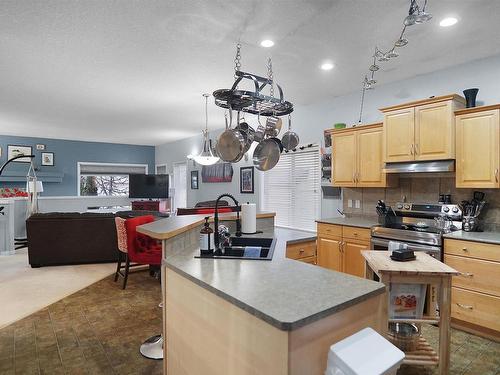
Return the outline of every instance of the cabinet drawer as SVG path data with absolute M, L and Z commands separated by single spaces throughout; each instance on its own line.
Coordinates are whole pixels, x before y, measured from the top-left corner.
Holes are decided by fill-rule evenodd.
M 444 250 L 445 254 L 452 255 L 457 255 L 466 257 L 475 258 L 494 261 L 500 262 L 500 245 L 489 244 L 469 241 L 453 240 L 445 239 Z
M 287 245 L 286 254 L 287 257 L 293 259 L 299 259 L 314 256 L 316 256 L 316 241 L 307 241 L 309 242 L 304 242 L 292 244 Z
M 317 231 L 318 235 L 325 236 L 342 237 L 342 226 L 338 225 L 328 224 L 318 223 L 317 226 Z
M 302 262 L 316 265 L 317 263 L 316 256 L 313 256 L 309 257 L 298 259 L 297 260 Z
M 453 277 L 452 281 L 452 285 L 461 288 L 495 295 L 500 297 L 500 263 L 451 255 L 445 255 L 445 263 L 460 272 L 461 275 Z
M 464 290 L 460 288 L 452 287 L 452 301 L 451 314 L 453 318 L 498 331 L 500 331 L 500 321 L 498 318 L 500 315 L 500 298 L 472 291 Z
M 344 226 L 343 229 L 343 238 L 353 239 L 358 240 L 366 241 L 370 241 L 371 237 L 371 233 L 369 229 L 356 227 Z

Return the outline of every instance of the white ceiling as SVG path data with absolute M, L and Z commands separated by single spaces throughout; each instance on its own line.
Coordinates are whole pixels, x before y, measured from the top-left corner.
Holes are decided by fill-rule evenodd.
M 387 49 L 397 36 L 410 1 L 404 0 L 327 0 L 202 1 L 190 0 L 86 0 L 2 0 L 0 8 L 0 134 L 34 136 L 122 143 L 155 145 L 198 134 L 204 122 L 203 93 L 232 85 L 235 44 L 239 38 L 242 44 L 242 69 L 265 75 L 267 56 L 272 56 L 276 80 L 283 86 L 286 98 L 297 106 L 352 92 L 359 89 L 375 44 Z M 401 57 L 385 64 L 377 79 L 383 84 L 500 53 L 499 22 L 500 0 L 429 0 L 428 10 L 435 16 L 430 23 L 409 28 L 407 34 L 410 44 L 401 50 Z M 223 127 L 223 111 L 211 104 L 209 125 L 212 129 Z M 439 20 L 448 15 L 456 15 L 461 21 L 447 29 L 439 27 Z M 337 67 L 329 73 L 318 68 L 324 59 L 331 59 Z M 272 49 L 261 48 L 258 43 L 266 37 L 276 42 Z

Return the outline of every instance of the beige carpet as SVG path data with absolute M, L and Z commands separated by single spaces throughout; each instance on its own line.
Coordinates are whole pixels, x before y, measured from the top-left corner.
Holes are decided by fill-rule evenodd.
M 0 256 L 0 328 L 25 317 L 55 302 L 104 278 L 114 272 L 116 263 L 83 265 L 45 267 L 37 268 L 31 268 L 28 263 L 27 249 L 21 249 L 11 256 Z

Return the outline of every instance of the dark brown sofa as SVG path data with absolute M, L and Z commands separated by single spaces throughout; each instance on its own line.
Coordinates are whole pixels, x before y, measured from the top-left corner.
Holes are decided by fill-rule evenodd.
M 28 245 L 29 264 L 34 268 L 43 266 L 111 262 L 117 261 L 117 239 L 114 219 L 115 213 L 56 213 L 40 213 L 32 215 L 26 222 Z M 158 212 L 142 211 L 124 211 L 116 214 L 125 218 L 149 214 L 159 214 Z
M 117 240 L 114 220 L 115 214 L 89 213 L 44 213 L 32 215 L 26 222 L 29 260 L 31 267 L 54 265 L 108 262 L 113 262 L 117 260 Z

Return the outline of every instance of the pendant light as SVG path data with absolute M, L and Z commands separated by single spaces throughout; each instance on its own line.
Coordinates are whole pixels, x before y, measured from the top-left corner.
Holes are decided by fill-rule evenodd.
M 205 97 L 205 129 L 201 131 L 203 134 L 203 138 L 202 149 L 199 155 L 193 157 L 195 162 L 201 165 L 212 165 L 218 162 L 220 158 L 214 155 L 211 145 L 211 140 L 209 139 L 208 126 L 208 97 L 211 95 L 206 93 L 202 95 Z

